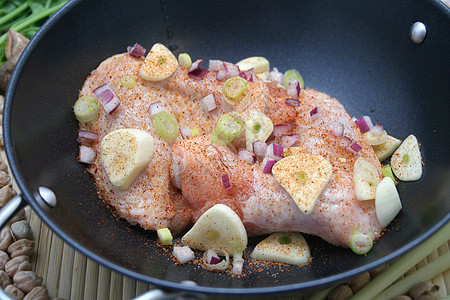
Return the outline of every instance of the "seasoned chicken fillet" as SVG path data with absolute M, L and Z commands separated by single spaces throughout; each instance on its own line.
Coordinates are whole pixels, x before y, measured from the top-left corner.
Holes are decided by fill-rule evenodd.
M 250 83 L 252 101 L 236 107 L 231 106 L 221 99 L 221 93 L 224 82 L 216 80 L 216 73 L 212 72 L 200 81 L 193 79 L 187 75 L 187 70 L 179 67 L 172 76 L 160 82 L 151 82 L 143 80 L 139 75 L 139 70 L 145 59 L 132 57 L 127 54 L 118 54 L 105 60 L 87 78 L 78 96 L 93 96 L 93 90 L 107 82 L 122 104 L 110 115 L 102 109 L 97 120 L 80 124 L 78 128 L 99 134 L 99 142 L 90 145 L 98 154 L 94 163 L 88 167 L 88 171 L 93 175 L 100 197 L 113 207 L 118 216 L 122 217 L 132 224 L 137 224 L 146 229 L 155 230 L 159 228 L 169 227 L 175 234 L 183 231 L 191 222 L 191 204 L 171 185 L 169 171 L 172 164 L 172 146 L 158 136 L 151 121 L 148 110 L 149 104 L 160 101 L 166 111 L 174 114 L 180 126 L 188 126 L 192 128 L 198 128 L 201 133 L 208 133 L 212 131 L 219 117 L 225 113 L 235 109 L 244 114 L 250 110 L 264 111 L 269 115 L 273 115 L 275 124 L 294 120 L 296 112 L 293 108 L 285 104 L 283 91 L 271 96 L 268 86 L 260 80 Z M 120 191 L 112 185 L 100 158 L 100 142 L 109 132 L 122 128 L 133 128 L 143 130 L 151 134 L 155 141 L 153 158 L 140 174 L 130 188 L 124 191 Z M 217 109 L 207 113 L 202 104 L 202 98 L 212 93 L 216 98 Z M 132 76 L 137 84 L 132 88 L 121 86 L 121 79 L 125 76 Z
M 171 169 L 172 180 L 192 206 L 194 219 L 198 219 L 203 212 L 216 203 L 226 204 L 235 210 L 242 219 L 249 235 L 257 235 L 280 231 L 297 231 L 316 235 L 335 245 L 348 247 L 350 237 L 355 229 L 368 234 L 373 233 L 377 239 L 382 229 L 376 217 L 374 201 L 357 201 L 353 183 L 353 166 L 357 158 L 361 156 L 374 165 L 381 174 L 381 166 L 372 148 L 363 141 L 363 136 L 343 107 L 339 102 L 322 93 L 310 89 L 303 90 L 300 99 L 302 105 L 297 108 L 297 131 L 301 136 L 298 146 L 301 152 L 322 155 L 332 164 L 332 177 L 316 204 L 311 214 L 306 215 L 301 212 L 291 197 L 270 174 L 263 174 L 257 165 L 250 165 L 240 160 L 226 147 L 211 144 L 207 136 L 179 141 L 173 146 L 173 157 Z M 357 155 L 347 148 L 351 140 L 359 143 L 363 148 Z M 341 138 L 333 134 L 334 127 L 344 124 L 346 133 Z M 226 190 L 221 181 L 221 175 L 229 174 L 232 186 Z M 310 111 L 316 107 L 320 107 L 321 115 L 315 120 L 310 119 Z

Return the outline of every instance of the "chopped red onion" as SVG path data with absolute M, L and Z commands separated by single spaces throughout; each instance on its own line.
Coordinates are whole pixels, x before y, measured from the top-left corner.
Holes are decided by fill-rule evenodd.
M 364 116 L 360 118 L 356 120 L 355 119 L 355 123 L 359 128 L 362 133 L 364 133 L 370 130 L 373 126 L 373 124 L 369 116 Z
M 210 112 L 217 108 L 216 102 L 215 98 L 213 94 L 210 94 L 208 95 L 202 99 L 202 104 L 206 111 Z
M 310 118 L 312 122 L 313 122 L 319 118 L 321 114 L 321 110 L 320 107 L 315 107 L 314 109 L 310 111 Z
M 208 70 L 216 72 L 223 68 L 223 61 L 221 60 L 209 60 L 209 66 Z
M 291 135 L 286 135 L 281 137 L 280 145 L 284 148 L 288 148 L 296 145 L 296 144 L 300 139 L 300 134 L 295 134 Z
M 146 49 L 142 46 L 140 44 L 136 43 L 135 45 L 131 47 L 132 46 L 127 47 L 127 51 L 129 55 L 134 57 L 138 58 L 142 57 L 145 53 Z
M 342 137 L 344 133 L 344 125 L 342 124 L 336 124 L 333 128 L 333 134 L 337 137 Z
M 225 189 L 227 189 L 231 187 L 231 183 L 230 178 L 228 173 L 227 173 L 223 175 L 222 176 L 222 183 Z
M 202 260 L 205 266 L 209 269 L 214 270 L 223 271 L 227 269 L 230 263 L 230 259 L 229 255 L 226 251 L 217 249 L 217 250 L 208 249 L 204 254 Z M 216 259 L 211 259 L 214 257 L 218 257 L 218 255 L 224 256 L 226 258 L 222 260 L 221 261 L 219 257 L 219 262 L 216 262 Z M 209 252 L 213 252 L 212 254 Z
M 225 78 L 227 75 L 227 70 L 225 69 L 220 69 L 217 74 L 216 79 L 220 81 L 224 79 L 225 79 Z
M 283 73 L 279 72 L 277 68 L 273 68 L 273 69 L 269 74 L 269 81 L 274 81 L 280 83 L 278 84 L 282 84 L 284 79 L 284 77 Z
M 278 138 L 279 138 L 284 135 L 293 130 L 296 128 L 296 125 L 292 123 L 288 122 L 284 123 L 286 124 L 280 125 L 276 125 L 273 130 L 272 135 Z
M 369 131 L 376 135 L 380 135 L 384 133 L 383 132 L 384 130 L 382 125 L 377 125 L 379 124 L 375 125 L 369 130 Z
M 251 153 L 251 152 L 246 149 L 242 148 L 240 148 L 237 155 L 238 159 L 242 160 L 249 164 L 253 164 L 255 163 L 257 159 L 256 154 Z
M 105 110 L 108 114 L 112 114 L 117 108 L 121 103 L 111 88 L 107 83 L 104 83 L 94 90 L 93 93 L 97 98 L 102 105 Z
M 239 68 L 237 65 L 227 62 L 223 62 L 222 67 L 218 72 L 217 76 L 216 77 L 217 80 L 224 80 L 230 78 L 239 76 L 240 72 Z
M 184 246 L 180 247 L 178 246 L 174 246 L 173 249 L 173 254 L 179 263 L 182 264 L 186 263 L 194 259 L 195 258 L 195 254 L 194 253 L 190 248 L 189 246 Z
M 252 143 L 252 145 L 253 151 L 257 157 L 264 157 L 266 153 L 267 148 L 267 144 L 266 143 L 259 140 L 258 140 Z
M 274 143 L 273 143 L 269 145 L 268 144 L 266 151 L 266 157 L 278 160 L 284 158 L 284 150 L 282 146 Z
M 157 101 L 150 104 L 149 107 L 148 112 L 149 110 L 150 117 L 152 117 L 156 114 L 162 111 L 164 111 L 163 105 L 162 105 L 161 101 Z
M 79 150 L 79 161 L 82 163 L 91 164 L 95 161 L 96 155 L 96 151 L 92 148 L 85 146 L 80 146 Z
M 188 73 L 192 72 L 200 68 L 201 64 L 202 65 L 204 61 L 203 59 L 200 59 L 196 60 L 196 61 L 192 63 L 191 67 L 188 69 Z
M 77 141 L 82 144 L 85 143 L 91 143 L 96 141 L 99 139 L 99 135 L 96 133 L 86 130 L 79 130 L 78 134 L 78 138 Z
M 204 254 L 205 261 L 210 264 L 216 264 L 220 262 L 221 260 L 218 254 L 213 250 L 207 250 Z
M 357 152 L 361 151 L 362 147 L 358 144 L 355 142 L 351 143 L 349 146 L 350 150 L 351 150 L 355 153 L 359 153 Z
M 262 162 L 260 166 L 262 173 L 269 174 L 272 172 L 272 169 L 274 165 L 277 161 L 276 159 L 268 158 L 270 157 L 265 157 Z
M 249 82 L 254 82 L 254 69 L 252 68 L 246 71 L 241 71 L 239 74 L 240 77 L 248 81 Z
M 287 89 L 286 89 L 288 94 L 295 99 L 299 99 L 298 98 L 300 94 L 300 89 L 301 91 L 300 85 L 298 81 L 294 81 L 289 83 Z
M 188 72 L 188 76 L 196 80 L 200 80 L 210 72 L 206 69 L 200 68 L 198 68 L 192 71 Z
M 284 102 L 289 105 L 297 107 L 300 106 L 301 102 L 299 100 L 287 98 Z
M 192 137 L 192 133 L 190 127 L 185 126 L 181 126 L 179 130 L 180 130 L 180 133 L 183 139 L 191 138 Z

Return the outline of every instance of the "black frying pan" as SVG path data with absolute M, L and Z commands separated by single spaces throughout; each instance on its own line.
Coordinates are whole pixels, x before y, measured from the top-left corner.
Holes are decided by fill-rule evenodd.
M 183 289 L 196 292 L 230 294 L 278 293 L 291 291 L 302 292 L 322 288 L 389 261 L 422 242 L 450 219 L 450 137 L 449 133 L 450 67 L 450 10 L 439 1 L 228 1 L 186 1 L 164 0 L 157 1 L 117 0 L 100 1 L 76 0 L 70 2 L 42 27 L 24 53 L 17 66 L 7 91 L 3 125 L 6 152 L 14 175 L 22 191 L 23 204 L 29 204 L 54 231 L 83 254 L 123 274 L 171 289 Z M 425 165 L 423 178 L 417 182 L 402 183 L 398 186 L 404 209 L 367 256 L 357 256 L 347 249 L 336 248 L 313 236 L 307 236 L 314 259 L 307 267 L 269 267 L 262 272 L 250 265 L 246 266 L 249 275 L 241 279 L 206 271 L 194 265 L 175 266 L 168 253 L 155 245 L 155 234 L 130 225 L 114 216 L 106 205 L 98 199 L 93 182 L 83 166 L 78 163 L 77 124 L 71 109 L 84 80 L 105 58 L 125 50 L 137 41 L 149 49 L 157 41 L 170 47 L 174 53 L 187 52 L 194 58 L 221 59 L 234 62 L 251 55 L 265 55 L 279 69 L 297 68 L 305 78 L 306 85 L 339 99 L 353 116 L 370 115 L 375 122 L 383 124 L 390 134 L 402 139 L 413 132 L 421 143 Z M 57 206 L 51 209 L 34 198 L 40 186 L 49 187 L 57 196 Z M 410 37 L 410 26 L 417 21 L 422 21 L 428 27 L 424 43 L 414 44 Z M 197 281 L 198 287 L 181 286 L 179 282 L 187 279 Z M 251 238 L 249 244 L 254 245 L 260 238 Z

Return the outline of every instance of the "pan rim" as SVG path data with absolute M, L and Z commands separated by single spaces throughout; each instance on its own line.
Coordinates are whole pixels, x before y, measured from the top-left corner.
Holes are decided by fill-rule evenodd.
M 345 272 L 311 281 L 285 285 L 264 287 L 240 288 L 222 288 L 202 286 L 190 286 L 175 282 L 156 278 L 141 274 L 118 265 L 86 249 L 60 229 L 54 222 L 47 217 L 43 209 L 36 202 L 33 195 L 21 174 L 18 163 L 15 156 L 12 144 L 11 121 L 12 104 L 17 88 L 18 82 L 26 64 L 34 49 L 39 43 L 41 39 L 52 26 L 56 22 L 81 2 L 85 0 L 74 0 L 68 2 L 45 23 L 31 40 L 18 62 L 11 77 L 6 93 L 3 117 L 3 132 L 6 155 L 13 175 L 25 200 L 35 211 L 38 215 L 55 233 L 79 252 L 106 267 L 127 276 L 153 284 L 165 288 L 179 290 L 196 293 L 244 295 L 269 294 L 291 292 L 313 289 L 324 288 L 342 280 L 355 276 L 367 270 L 374 268 L 390 261 L 414 248 L 426 240 L 446 224 L 450 221 L 450 213 L 424 233 L 407 244 L 386 256 L 368 264 Z M 433 0 L 434 3 L 441 2 L 437 0 Z M 450 8 L 447 14 L 450 15 Z

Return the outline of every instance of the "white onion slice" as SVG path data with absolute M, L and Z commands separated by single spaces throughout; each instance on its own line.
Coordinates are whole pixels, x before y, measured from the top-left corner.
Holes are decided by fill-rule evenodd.
M 78 138 L 77 141 L 82 144 L 85 143 L 90 143 L 98 141 L 99 137 L 100 136 L 96 133 L 86 130 L 79 130 L 78 134 Z
M 102 105 L 105 110 L 108 114 L 112 114 L 118 107 L 121 103 L 111 88 L 108 84 L 104 83 L 94 90 L 93 93 L 97 98 Z
M 376 135 L 380 135 L 384 133 L 383 132 L 384 130 L 382 125 L 377 125 L 379 124 L 375 125 L 369 130 L 369 131 Z
M 80 146 L 79 157 L 79 161 L 82 163 L 91 164 L 95 161 L 96 155 L 96 151 L 92 148 L 85 146 Z
M 229 255 L 226 251 L 218 249 L 216 250 L 208 249 L 204 254 L 202 260 L 204 264 L 208 269 L 222 271 L 226 270 L 230 264 L 230 259 Z M 210 258 L 216 256 L 220 256 L 226 257 L 218 263 L 212 263 L 211 261 L 207 261 L 207 258 Z M 210 253 L 210 252 L 214 252 L 215 253 Z
M 210 112 L 217 108 L 216 102 L 215 98 L 213 94 L 210 94 L 208 95 L 202 99 L 202 104 L 206 111 Z
M 149 110 L 150 117 L 152 117 L 156 114 L 164 110 L 162 103 L 159 101 L 158 101 L 150 104 L 149 107 L 148 112 Z
M 195 258 L 195 254 L 194 253 L 190 248 L 189 246 L 184 246 L 180 247 L 178 246 L 174 246 L 173 249 L 173 254 L 179 263 L 182 264 L 186 263 L 194 259 Z

